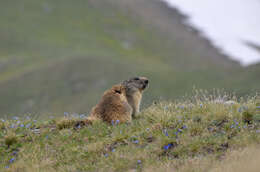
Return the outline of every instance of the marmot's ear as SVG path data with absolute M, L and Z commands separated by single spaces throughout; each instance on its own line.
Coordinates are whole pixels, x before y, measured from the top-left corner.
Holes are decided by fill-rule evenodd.
M 115 93 L 121 94 L 122 93 L 121 86 L 114 86 L 114 88 L 113 89 Z

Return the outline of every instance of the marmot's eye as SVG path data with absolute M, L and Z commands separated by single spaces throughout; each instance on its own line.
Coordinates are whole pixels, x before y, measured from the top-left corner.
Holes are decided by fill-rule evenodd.
M 139 80 L 139 78 L 137 77 L 135 77 L 134 80 Z

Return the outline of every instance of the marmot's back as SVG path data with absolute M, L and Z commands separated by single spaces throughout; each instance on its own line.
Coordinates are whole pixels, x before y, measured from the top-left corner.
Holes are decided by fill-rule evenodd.
M 123 122 L 131 121 L 132 108 L 131 107 L 128 103 L 126 98 L 125 89 L 122 85 L 115 85 L 110 89 L 105 92 L 100 102 L 92 109 L 91 114 L 90 116 L 94 116 L 100 119 L 110 123 L 112 121 L 120 120 L 118 121 Z

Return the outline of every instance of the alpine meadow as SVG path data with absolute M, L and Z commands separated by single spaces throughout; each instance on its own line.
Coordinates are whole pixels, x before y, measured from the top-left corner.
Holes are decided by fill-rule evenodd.
M 260 64 L 242 66 L 225 55 L 210 42 L 200 31 L 186 25 L 184 19 L 189 18 L 160 0 L 37 0 L 0 1 L 0 171 L 21 172 L 61 172 L 110 171 L 149 172 L 166 171 L 195 172 L 241 172 L 245 171 L 254 172 L 259 171 L 260 151 Z M 98 103 L 105 91 L 127 79 L 136 76 L 148 77 L 147 87 L 143 94 L 140 111 L 138 106 L 136 117 L 125 123 L 118 120 L 110 122 L 95 121 L 91 124 L 77 125 L 88 118 L 92 108 Z

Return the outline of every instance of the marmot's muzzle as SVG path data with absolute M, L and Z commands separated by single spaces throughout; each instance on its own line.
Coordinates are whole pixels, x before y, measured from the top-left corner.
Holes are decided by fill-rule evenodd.
M 147 88 L 149 83 L 149 80 L 144 80 L 142 88 L 143 89 Z

